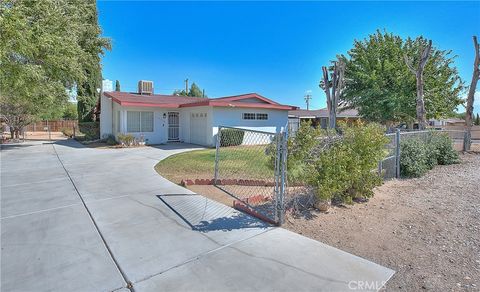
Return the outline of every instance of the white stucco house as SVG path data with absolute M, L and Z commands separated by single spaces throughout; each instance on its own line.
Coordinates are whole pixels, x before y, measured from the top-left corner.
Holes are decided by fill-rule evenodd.
M 219 126 L 237 127 L 275 133 L 279 132 L 287 126 L 288 120 L 288 111 L 296 109 L 296 107 L 280 104 L 255 93 L 217 98 L 205 98 L 120 92 L 103 92 L 101 97 L 100 130 L 101 138 L 106 134 L 112 134 L 116 136 L 120 133 L 133 135 L 137 137 L 142 135 L 148 144 L 160 144 L 170 142 L 183 142 L 212 147 L 215 143 Z

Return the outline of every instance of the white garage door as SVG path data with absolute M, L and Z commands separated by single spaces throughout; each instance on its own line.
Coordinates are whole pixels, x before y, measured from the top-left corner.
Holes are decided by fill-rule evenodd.
M 207 136 L 206 138 L 207 131 L 206 126 L 207 128 L 207 114 L 205 113 L 193 113 L 191 114 L 190 125 L 190 135 L 191 143 L 196 144 L 203 145 L 207 145 Z

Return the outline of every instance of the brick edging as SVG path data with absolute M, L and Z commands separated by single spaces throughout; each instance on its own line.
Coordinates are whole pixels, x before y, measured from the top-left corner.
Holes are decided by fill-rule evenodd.
M 238 185 L 251 186 L 255 186 L 274 187 L 275 183 L 273 182 L 268 182 L 264 180 L 258 180 L 238 179 L 218 179 L 216 185 Z M 214 179 L 183 179 L 180 184 L 185 187 L 185 186 L 194 185 L 214 185 Z

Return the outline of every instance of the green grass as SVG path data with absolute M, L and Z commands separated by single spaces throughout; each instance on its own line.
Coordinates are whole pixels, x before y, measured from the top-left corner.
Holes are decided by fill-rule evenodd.
M 220 148 L 219 157 L 219 178 L 240 179 L 273 179 L 273 169 L 269 168 L 270 161 L 270 157 L 265 151 L 266 146 L 238 146 L 230 147 Z M 170 180 L 179 184 L 182 179 L 188 179 L 205 178 L 212 179 L 214 175 L 215 149 L 206 149 L 187 152 L 173 155 L 161 161 L 155 166 L 155 170 L 161 175 Z

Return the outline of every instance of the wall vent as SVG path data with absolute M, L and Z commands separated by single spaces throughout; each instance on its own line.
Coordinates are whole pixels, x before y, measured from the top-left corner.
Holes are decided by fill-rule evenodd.
M 153 82 L 153 81 L 140 80 L 138 83 L 138 93 L 141 95 L 151 95 L 154 93 Z

